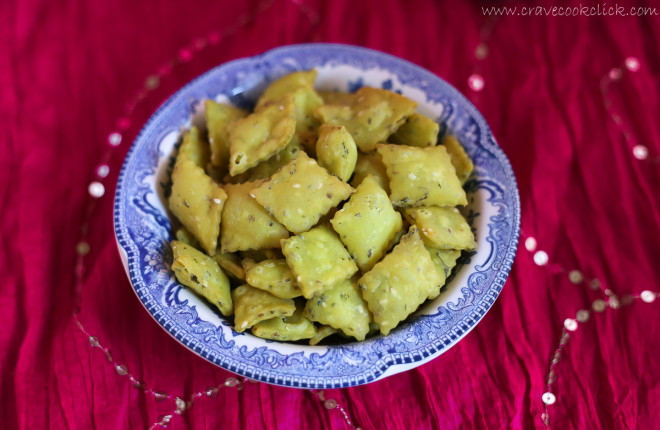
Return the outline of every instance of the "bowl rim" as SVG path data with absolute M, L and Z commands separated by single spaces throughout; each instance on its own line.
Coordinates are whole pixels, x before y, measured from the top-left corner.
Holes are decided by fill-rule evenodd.
M 195 77 L 169 96 L 149 117 L 135 137 L 125 156 L 117 181 L 113 211 L 113 223 L 117 248 L 132 289 L 147 312 L 158 324 L 167 333 L 193 353 L 224 369 L 242 376 L 257 379 L 271 384 L 297 388 L 342 388 L 369 383 L 397 373 L 405 371 L 423 364 L 437 357 L 448 350 L 469 333 L 483 318 L 492 307 L 508 277 L 516 254 L 519 240 L 521 211 L 519 192 L 515 175 L 510 162 L 498 144 L 481 112 L 460 92 L 443 78 L 420 66 L 396 56 L 377 50 L 360 46 L 338 43 L 303 43 L 280 46 L 259 54 L 235 59 L 215 66 Z M 435 80 L 440 80 L 445 84 L 451 95 L 467 108 L 474 117 L 481 120 L 488 142 L 492 144 L 495 156 L 502 166 L 511 186 L 512 210 L 512 222 L 511 235 L 502 264 L 497 271 L 497 275 L 487 287 L 488 291 L 494 287 L 494 294 L 486 309 L 479 313 L 475 311 L 470 315 L 474 322 L 452 337 L 450 343 L 441 343 L 438 337 L 434 350 L 426 355 L 417 353 L 412 359 L 402 360 L 396 353 L 383 357 L 372 366 L 374 378 L 370 378 L 358 383 L 346 383 L 341 376 L 329 377 L 317 377 L 323 382 L 308 384 L 292 381 L 290 377 L 283 376 L 278 379 L 268 378 L 260 378 L 261 374 L 250 368 L 237 368 L 213 356 L 207 356 L 179 334 L 173 333 L 167 325 L 164 317 L 155 315 L 134 284 L 128 259 L 125 249 L 126 242 L 121 231 L 123 220 L 119 219 L 120 206 L 128 162 L 139 143 L 159 116 L 166 111 L 192 88 L 212 75 L 219 69 L 242 63 L 256 63 L 276 54 L 299 49 L 350 50 L 357 54 L 363 52 L 395 63 Z

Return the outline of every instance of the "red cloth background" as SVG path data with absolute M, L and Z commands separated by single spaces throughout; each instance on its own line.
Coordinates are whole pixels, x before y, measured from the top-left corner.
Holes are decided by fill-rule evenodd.
M 495 22 L 488 41 L 489 55 L 479 62 L 473 54 L 486 19 L 480 6 L 517 4 L 388 0 L 274 0 L 264 12 L 257 13 L 263 2 L 219 0 L 215 2 L 24 0 L 0 3 L 0 123 L 3 135 L 0 162 L 1 247 L 0 252 L 0 428 L 23 429 L 146 428 L 173 408 L 173 400 L 157 402 L 121 378 L 72 323 L 75 247 L 83 220 L 89 219 L 91 253 L 86 259 L 81 319 L 115 358 L 150 386 L 177 397 L 223 383 L 229 374 L 186 350 L 159 328 L 138 302 L 124 274 L 114 242 L 111 220 L 114 185 L 123 157 L 139 128 L 160 103 L 179 86 L 217 64 L 286 44 L 323 40 L 363 45 L 400 56 L 435 72 L 469 96 L 482 111 L 512 163 L 521 191 L 523 233 L 535 237 L 552 262 L 597 278 L 617 294 L 660 290 L 660 164 L 632 158 L 631 147 L 605 108 L 599 88 L 600 78 L 630 55 L 639 59 L 641 68 L 611 85 L 612 105 L 635 142 L 648 146 L 651 158 L 660 155 L 660 17 L 503 17 Z M 546 267 L 537 267 L 522 245 L 502 295 L 477 328 L 452 349 L 423 367 L 362 387 L 326 391 L 326 397 L 337 399 L 362 429 L 541 428 L 546 375 L 565 320 L 601 295 Z M 595 315 L 573 334 L 557 370 L 557 403 L 549 408 L 552 426 L 559 429 L 657 429 L 660 398 L 660 299 Z M 172 418 L 171 429 L 346 428 L 340 412 L 327 410 L 310 392 L 249 383 L 242 391 L 223 389 L 216 397 L 200 399 L 184 416 Z M 122 143 L 112 154 L 106 193 L 89 218 L 83 213 L 94 168 L 107 149 L 106 138 L 148 77 L 185 47 L 214 30 L 229 34 L 162 78 L 156 91 L 148 91 L 133 113 Z M 467 87 L 467 77 L 477 69 L 485 78 L 485 89 L 477 94 Z

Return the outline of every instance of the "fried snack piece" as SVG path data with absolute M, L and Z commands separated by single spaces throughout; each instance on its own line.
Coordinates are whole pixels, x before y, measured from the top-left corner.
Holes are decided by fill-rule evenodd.
M 400 213 L 393 209 L 390 199 L 373 176 L 367 176 L 341 210 L 337 211 L 331 222 L 334 229 L 362 271 L 369 270 L 382 256 L 386 252 L 388 244 L 402 228 L 402 219 Z
M 246 282 L 252 286 L 269 292 L 277 297 L 284 298 L 292 298 L 302 296 L 302 292 L 295 280 L 295 276 L 284 259 L 273 260 L 268 259 L 257 263 L 256 263 L 246 270 Z
M 383 142 L 403 124 L 407 117 L 413 113 L 416 107 L 417 103 L 405 97 L 387 90 L 367 87 L 362 87 L 350 97 L 346 104 L 324 105 L 316 110 L 317 115 L 322 119 L 323 123 L 334 125 L 344 125 L 353 138 L 359 149 L 364 152 L 372 151 L 378 142 Z
M 257 102 L 255 109 L 255 111 L 259 111 L 266 105 L 277 101 L 283 97 L 302 88 L 313 89 L 318 72 L 313 69 L 311 70 L 294 72 L 286 75 L 272 82 L 266 89 Z
M 371 175 L 376 179 L 379 184 L 389 196 L 390 191 L 389 182 L 385 165 L 383 164 L 381 156 L 375 151 L 367 154 L 359 153 L 354 171 L 353 178 L 350 183 L 353 187 L 358 187 L 366 176 Z
M 438 258 L 442 264 L 446 279 L 450 276 L 452 269 L 456 266 L 457 260 L 461 255 L 461 250 L 453 250 L 439 249 L 426 246 L 426 248 L 429 252 L 437 267 L 439 267 L 437 263 Z
M 436 293 L 437 287 L 442 278 L 424 245 L 417 228 L 413 225 L 397 246 L 358 281 L 358 285 L 373 315 L 374 321 L 379 325 L 381 333 L 386 335 L 417 308 L 422 303 L 429 297 Z
M 316 328 L 312 322 L 303 315 L 304 306 L 301 304 L 296 306 L 296 309 L 292 316 L 286 317 L 278 317 L 259 322 L 252 327 L 252 334 L 261 338 L 282 341 L 294 341 L 313 338 L 317 333 Z
M 435 146 L 437 143 L 437 139 L 439 131 L 439 124 L 429 118 L 418 113 L 414 113 L 408 117 L 404 124 L 400 126 L 394 134 L 390 136 L 389 141 L 393 143 L 419 147 Z
M 245 280 L 245 273 L 241 265 L 240 260 L 236 254 L 230 253 L 226 253 L 216 252 L 214 258 L 221 268 L 227 272 L 231 276 L 237 279 L 241 280 Z
M 186 244 L 175 240 L 170 243 L 173 251 L 173 259 L 172 268 L 178 281 L 206 299 L 218 308 L 223 315 L 228 316 L 233 313 L 233 303 L 230 291 L 230 285 L 229 280 L 225 274 L 212 257 L 210 257 Z
M 429 247 L 425 245 L 426 250 L 428 251 L 434 264 L 435 264 L 436 269 L 440 275 L 440 280 L 437 286 L 431 294 L 430 293 L 428 299 L 435 299 L 440 293 L 441 287 L 445 284 L 447 275 L 446 267 L 444 262 L 440 256 L 437 249 Z
M 193 145 L 186 145 L 185 140 L 182 148 L 186 152 L 181 152 L 177 158 L 172 175 L 172 191 L 168 201 L 170 209 L 188 231 L 192 233 L 199 242 L 202 248 L 211 256 L 216 252 L 217 240 L 220 229 L 221 216 L 227 196 L 226 192 L 210 178 L 198 164 L 191 159 L 196 156 L 188 154 L 188 149 Z M 188 136 L 193 134 L 192 129 Z
M 292 316 L 296 308 L 294 300 L 278 298 L 267 292 L 247 285 L 241 285 L 232 291 L 232 296 L 234 304 L 235 318 L 235 331 L 242 332 L 246 329 L 253 326 L 259 322 L 278 317 L 287 317 Z
M 338 91 L 319 90 L 317 93 L 320 95 L 323 100 L 324 104 L 333 105 L 340 104 L 349 105 L 353 94 L 350 93 Z
M 410 208 L 404 209 L 404 215 L 409 222 L 416 225 L 420 231 L 425 244 L 432 247 L 440 249 L 465 249 L 469 250 L 476 249 L 476 244 L 473 233 L 469 225 L 457 208 L 438 207 L 428 206 L 430 207 Z
M 205 116 L 211 152 L 211 163 L 215 167 L 214 172 L 217 177 L 222 177 L 227 173 L 230 153 L 229 134 L 229 127 L 232 122 L 240 118 L 246 117 L 248 112 L 230 105 L 218 103 L 212 100 L 205 100 Z
M 282 241 L 282 251 L 290 268 L 296 277 L 296 281 L 302 290 L 304 297 L 308 299 L 332 287 L 342 281 L 349 278 L 359 270 L 353 260 L 334 231 L 328 225 L 321 225 L 306 232 Z
M 338 332 L 338 330 L 332 327 L 324 325 L 319 326 L 315 336 L 311 338 L 309 343 L 312 347 L 318 344 L 323 340 L 328 337 Z
M 229 134 L 230 148 L 230 158 L 229 169 L 230 175 L 234 176 L 245 171 L 263 161 L 275 155 L 289 143 L 295 131 L 296 123 L 296 113 L 293 95 L 288 95 L 256 112 L 244 118 L 240 118 L 232 123 Z
M 209 160 L 209 147 L 208 142 L 204 141 L 199 131 L 196 127 L 192 127 L 189 131 L 184 134 L 182 143 L 179 149 L 177 160 L 186 158 L 191 161 L 196 165 L 202 168 L 205 168 Z
M 314 85 L 317 75 L 317 70 L 310 70 L 306 71 L 301 71 L 288 74 L 270 84 L 258 101 L 256 106 L 255 111 L 260 111 L 270 104 L 278 103 L 281 98 L 292 94 L 295 107 L 296 117 L 296 125 L 295 132 L 302 141 L 316 141 L 316 131 L 320 123 L 319 119 L 314 115 L 315 110 L 323 104 L 323 100 L 314 89 Z
M 305 308 L 305 316 L 313 321 L 328 325 L 340 330 L 345 334 L 354 337 L 359 341 L 364 340 L 368 332 L 371 319 L 368 308 L 357 287 L 355 279 L 346 279 L 335 286 L 316 295 L 307 301 Z
M 473 163 L 465 151 L 463 147 L 455 137 L 447 134 L 442 140 L 442 144 L 446 149 L 450 157 L 452 165 L 455 167 L 457 175 L 462 185 L 465 183 L 471 174 L 474 168 Z
M 276 248 L 280 246 L 280 240 L 289 236 L 288 231 L 265 211 L 249 193 L 264 181 L 257 181 L 241 184 L 225 184 L 228 197 L 223 210 L 220 241 L 222 252 L 232 252 L 243 250 L 270 248 Z
M 342 181 L 347 182 L 350 178 L 354 171 L 358 155 L 357 148 L 355 142 L 344 126 L 335 126 L 324 124 L 318 129 L 319 135 L 316 144 L 316 153 L 319 165 L 325 168 L 331 173 L 339 177 Z
M 283 166 L 287 164 L 296 157 L 301 150 L 302 152 L 302 146 L 300 142 L 300 138 L 295 134 L 288 145 L 282 150 L 274 156 L 266 160 L 261 162 L 257 165 L 249 170 L 234 177 L 236 179 L 236 183 L 240 183 L 244 182 L 270 178 L 274 174 Z
M 316 109 L 323 105 L 323 101 L 313 88 L 298 88 L 293 94 L 296 113 L 296 126 L 295 133 L 303 140 L 316 141 L 317 130 L 321 122 L 315 115 Z
M 317 223 L 320 218 L 352 193 L 354 189 L 350 186 L 329 173 L 303 152 L 300 152 L 298 156 L 272 176 L 271 180 L 253 188 L 252 193 L 259 204 L 290 231 L 296 233 L 300 233 L 308 230 Z
M 182 242 L 194 248 L 200 249 L 200 245 L 197 239 L 184 227 L 179 227 L 176 231 L 174 236 L 176 241 Z
M 416 206 L 454 206 L 467 204 L 467 198 L 445 148 L 440 146 L 421 148 L 389 144 L 378 144 L 377 149 L 386 167 L 391 189 L 390 198 L 395 206 L 407 207 Z

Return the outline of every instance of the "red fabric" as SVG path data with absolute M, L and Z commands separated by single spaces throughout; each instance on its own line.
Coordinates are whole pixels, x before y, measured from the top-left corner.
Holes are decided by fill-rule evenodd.
M 342 42 L 367 46 L 397 55 L 434 71 L 468 95 L 482 111 L 512 163 L 520 185 L 523 232 L 536 238 L 552 262 L 569 269 L 578 268 L 618 294 L 660 290 L 660 164 L 634 159 L 620 127 L 609 116 L 599 90 L 600 78 L 630 55 L 639 59 L 641 68 L 611 85 L 612 106 L 635 142 L 648 146 L 651 158 L 660 155 L 660 17 L 503 17 L 495 22 L 488 41 L 489 55 L 480 62 L 473 56 L 485 19 L 480 7 L 516 4 L 386 0 L 275 0 L 262 14 L 260 1 L 173 2 L 121 0 L 101 2 L 24 0 L 0 3 L 0 119 L 4 136 L 0 162 L 1 259 L 0 306 L 0 428 L 29 429 L 145 428 L 173 409 L 173 400 L 157 402 L 121 378 L 72 323 L 75 248 L 94 167 L 107 148 L 105 140 L 148 77 L 198 38 L 214 30 L 231 34 L 177 66 L 135 108 L 121 146 L 112 152 L 105 193 L 89 219 L 91 253 L 86 259 L 81 319 L 118 361 L 153 388 L 179 397 L 222 383 L 230 375 L 186 350 L 156 325 L 134 296 L 120 263 L 111 226 L 113 186 L 124 155 L 141 125 L 165 97 L 185 82 L 217 64 L 286 44 L 314 41 Z M 535 263 L 521 244 L 510 278 L 497 302 L 476 329 L 452 349 L 423 367 L 363 387 L 327 391 L 362 429 L 415 428 L 541 428 L 546 375 L 565 320 L 601 294 Z M 660 299 L 593 316 L 573 334 L 557 370 L 557 403 L 550 408 L 552 426 L 563 429 L 660 429 L 656 419 L 660 395 Z M 346 428 L 341 412 L 327 410 L 310 392 L 249 383 L 242 391 L 223 389 L 216 397 L 200 399 L 185 415 L 173 418 L 170 428 L 303 428 Z M 467 78 L 476 69 L 485 77 L 485 89 L 478 94 L 468 89 Z

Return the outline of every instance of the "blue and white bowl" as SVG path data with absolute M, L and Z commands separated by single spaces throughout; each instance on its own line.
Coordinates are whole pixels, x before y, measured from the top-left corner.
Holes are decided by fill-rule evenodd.
M 225 369 L 262 382 L 301 388 L 341 388 L 368 383 L 424 364 L 446 351 L 472 330 L 494 303 L 506 280 L 515 255 L 519 235 L 520 207 L 517 185 L 509 162 L 495 141 L 483 117 L 465 97 L 442 79 L 415 65 L 390 55 L 359 47 L 330 44 L 305 44 L 278 48 L 259 56 L 233 61 L 214 68 L 186 85 L 164 103 L 147 122 L 128 153 L 118 180 L 114 208 L 114 227 L 119 250 L 131 283 L 140 301 L 157 322 L 178 341 L 197 354 Z M 173 149 L 183 127 L 189 127 L 197 102 L 209 98 L 246 107 L 253 103 L 269 82 L 289 72 L 313 68 L 318 70 L 317 88 L 353 91 L 364 85 L 397 91 L 419 103 L 419 112 L 435 119 L 442 125 L 441 133 L 455 133 L 475 163 L 474 175 L 467 184 L 469 204 L 466 212 L 476 235 L 478 251 L 462 260 L 442 295 L 426 304 L 387 336 L 376 336 L 365 341 L 329 346 L 310 346 L 269 341 L 234 331 L 231 325 L 202 300 L 178 283 L 170 269 L 170 224 L 165 205 L 164 188 L 171 166 Z

